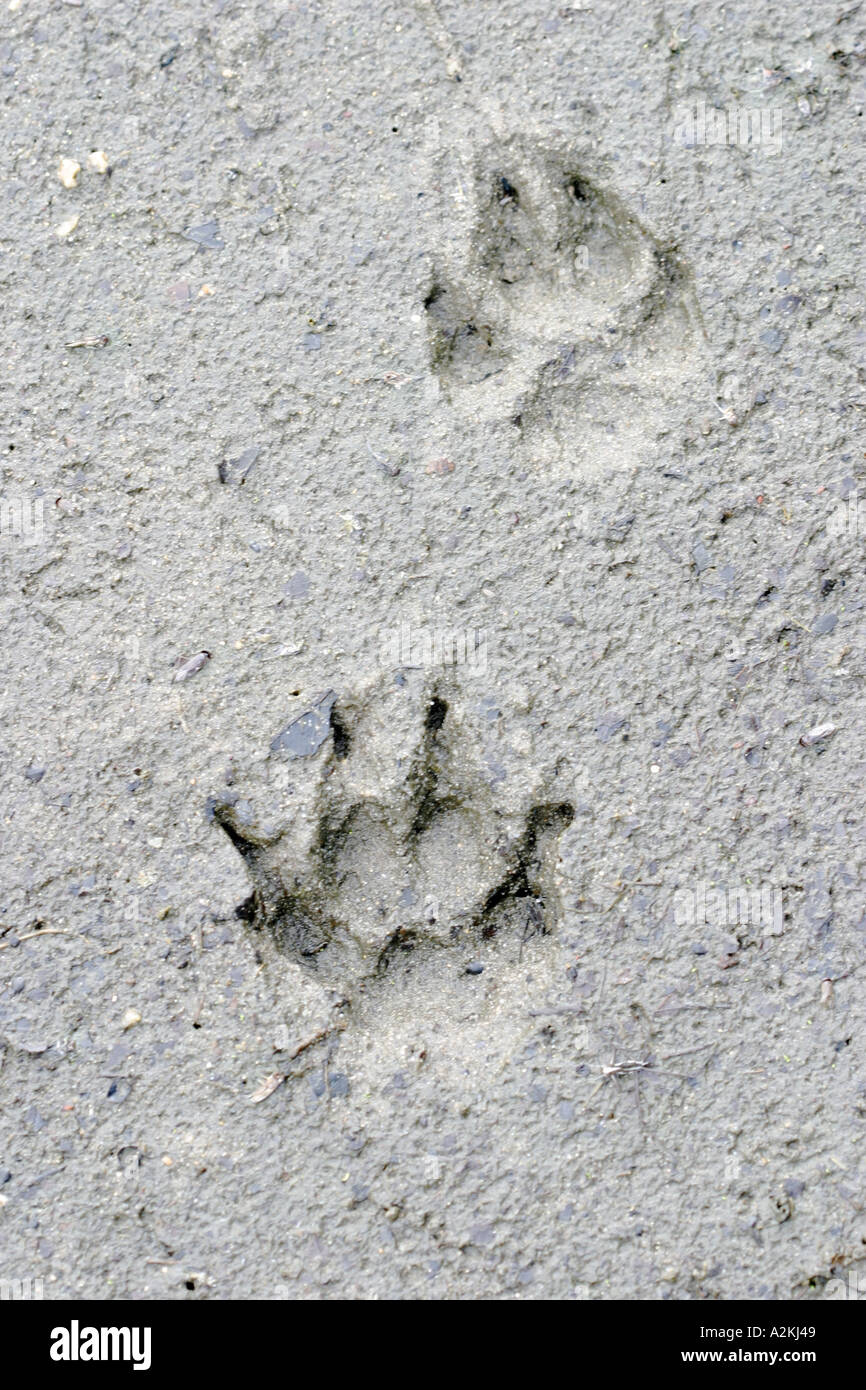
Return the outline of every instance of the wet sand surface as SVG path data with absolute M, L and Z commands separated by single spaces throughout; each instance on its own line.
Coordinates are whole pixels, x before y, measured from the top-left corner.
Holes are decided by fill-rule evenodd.
M 2 911 L 0 915 L 0 1278 L 43 1278 L 47 1298 L 815 1298 L 866 1273 L 863 1203 L 864 841 L 864 333 L 862 317 L 864 25 L 856 6 L 812 5 L 428 4 L 124 4 L 2 0 L 0 117 L 4 132 L 2 525 Z

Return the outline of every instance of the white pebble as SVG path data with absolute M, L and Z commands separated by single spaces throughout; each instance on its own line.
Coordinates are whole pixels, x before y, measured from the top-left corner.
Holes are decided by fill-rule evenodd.
M 79 216 L 76 214 L 66 220 L 57 226 L 55 233 L 58 238 L 63 239 L 68 238 L 75 230 L 79 222 Z
M 832 723 L 828 723 L 814 727 L 802 735 L 799 741 L 802 746 L 810 746 L 820 741 L 830 738 L 837 732 L 838 726 Z
M 81 170 L 80 164 L 74 160 L 69 158 L 64 158 L 61 162 L 58 169 L 58 176 L 61 182 L 66 188 L 70 189 L 75 187 Z

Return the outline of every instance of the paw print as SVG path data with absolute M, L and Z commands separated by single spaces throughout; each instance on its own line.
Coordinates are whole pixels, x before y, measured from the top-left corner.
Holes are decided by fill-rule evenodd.
M 426 299 L 431 363 L 447 401 L 474 416 L 511 423 L 534 452 L 572 462 L 631 461 L 669 427 L 669 404 L 708 371 L 699 314 L 688 271 L 676 250 L 653 237 L 629 208 L 565 148 L 553 149 L 529 138 L 516 137 L 484 143 L 460 189 L 467 207 L 460 231 L 437 267 Z
M 407 671 L 385 677 L 360 695 L 338 698 L 330 691 L 272 741 L 269 763 L 277 781 L 285 776 L 283 824 L 266 826 L 249 797 L 216 804 L 213 815 L 245 859 L 254 891 L 239 911 L 255 929 L 269 932 L 279 947 L 328 982 L 341 984 L 387 969 L 413 948 L 477 944 L 518 921 L 549 931 L 557 916 L 556 844 L 573 815 L 572 806 L 552 789 L 556 778 L 528 772 L 523 758 L 515 771 L 505 771 L 499 715 L 491 700 L 466 699 L 454 680 L 434 679 L 427 672 Z

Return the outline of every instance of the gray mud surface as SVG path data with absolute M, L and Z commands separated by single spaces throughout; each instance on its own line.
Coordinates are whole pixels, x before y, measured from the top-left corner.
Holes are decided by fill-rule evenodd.
M 864 1197 L 864 597 L 866 395 L 862 317 L 864 18 L 847 0 L 753 4 L 340 3 L 1 0 L 3 385 L 0 932 L 0 1278 L 43 1278 L 46 1298 L 824 1298 L 866 1276 Z M 702 102 L 710 112 L 776 112 L 781 139 L 679 139 L 680 109 Z

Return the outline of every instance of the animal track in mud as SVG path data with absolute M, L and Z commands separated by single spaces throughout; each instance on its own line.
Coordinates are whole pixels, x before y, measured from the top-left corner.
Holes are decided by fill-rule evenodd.
M 238 912 L 257 930 L 267 931 L 282 950 L 327 982 L 341 985 L 392 968 L 396 960 L 418 947 L 470 946 L 518 923 L 522 931 L 551 931 L 559 909 L 555 870 L 558 838 L 574 816 L 570 802 L 555 795 L 541 774 L 529 775 L 524 764 L 507 773 L 500 744 L 491 732 L 491 702 L 469 703 L 454 685 L 408 672 L 382 680 L 362 696 L 337 701 L 331 692 L 290 726 L 319 750 L 311 756 L 294 758 L 283 735 L 272 743 L 271 763 L 288 774 L 284 824 L 265 830 L 248 802 L 225 801 L 215 806 L 214 815 L 246 862 L 254 891 Z
M 432 367 L 449 402 L 474 414 L 510 421 L 528 444 L 572 457 L 594 444 L 638 449 L 643 439 L 666 430 L 664 406 L 705 366 L 699 313 L 688 272 L 674 248 L 660 244 L 617 197 L 581 169 L 567 151 L 553 151 L 517 137 L 482 148 L 471 171 L 463 238 L 435 272 L 426 299 Z

